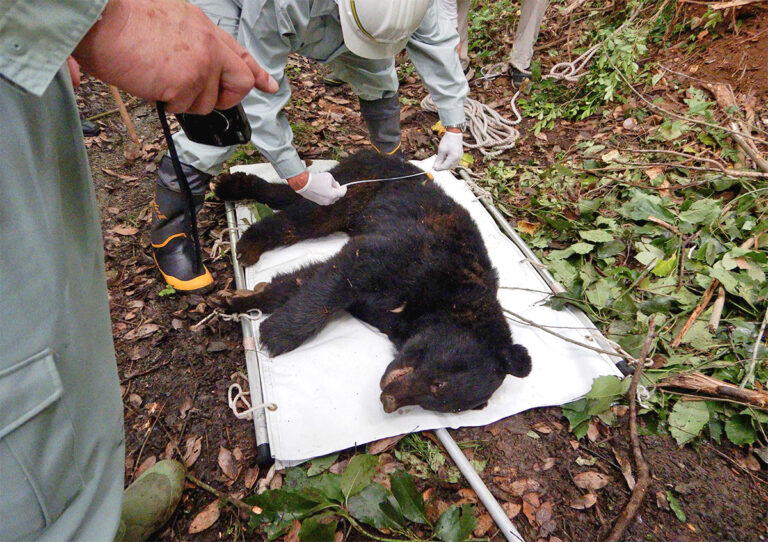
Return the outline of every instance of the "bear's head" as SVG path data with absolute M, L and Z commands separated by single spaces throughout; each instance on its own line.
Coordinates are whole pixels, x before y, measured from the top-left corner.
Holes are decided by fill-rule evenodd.
M 389 413 L 408 405 L 418 405 L 426 409 L 441 412 L 456 412 L 471 409 L 483 408 L 491 396 L 502 383 L 507 373 L 520 378 L 527 376 L 531 369 L 531 361 L 527 350 L 522 346 L 512 343 L 508 334 L 494 345 L 480 339 L 472 329 L 444 321 L 434 323 L 420 330 L 403 343 L 395 358 L 388 366 L 380 382 L 382 393 L 380 398 L 385 411 Z

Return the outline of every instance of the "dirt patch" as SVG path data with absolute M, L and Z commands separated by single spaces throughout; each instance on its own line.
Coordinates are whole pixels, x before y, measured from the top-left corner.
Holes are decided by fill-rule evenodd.
M 768 93 L 768 9 L 759 5 L 749 5 L 742 8 L 722 10 L 723 20 L 713 28 L 700 30 L 692 47 L 683 41 L 662 54 L 661 62 L 669 68 L 685 72 L 697 79 L 709 82 L 730 84 L 736 94 L 750 94 L 763 99 Z M 681 18 L 701 18 L 707 11 L 705 6 L 688 4 L 682 9 Z M 687 48 L 691 48 L 691 53 L 680 53 Z

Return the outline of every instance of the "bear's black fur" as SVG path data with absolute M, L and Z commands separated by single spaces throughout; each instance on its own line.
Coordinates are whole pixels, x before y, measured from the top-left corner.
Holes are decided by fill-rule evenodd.
M 254 199 L 281 211 L 254 224 L 244 233 L 237 246 L 240 261 L 247 265 L 255 263 L 264 251 L 341 231 L 351 235 L 343 249 L 329 260 L 278 276 L 251 294 L 230 299 L 230 307 L 237 312 L 257 308 L 272 315 L 260 327 L 261 342 L 273 356 L 296 348 L 323 328 L 334 315 L 344 310 L 386 333 L 398 351 L 381 380 L 381 399 L 386 412 L 411 404 L 443 412 L 482 408 L 508 374 L 525 378 L 532 366 L 526 348 L 514 344 L 497 297 L 497 277 L 479 232 L 468 212 L 443 192 L 427 175 L 349 186 L 346 196 L 329 206 L 320 206 L 299 196 L 286 185 L 270 184 L 255 176 L 237 173 L 219 177 L 214 191 L 223 200 Z M 370 151 L 362 151 L 340 162 L 331 172 L 339 183 L 417 174 L 422 171 L 411 164 Z

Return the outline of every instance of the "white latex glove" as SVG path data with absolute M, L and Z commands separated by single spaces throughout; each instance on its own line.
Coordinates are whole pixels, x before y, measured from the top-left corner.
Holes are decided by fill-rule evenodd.
M 433 169 L 437 171 L 450 169 L 458 166 L 463 155 L 463 134 L 454 132 L 446 131 L 441 140 L 438 149 L 437 157 L 434 163 Z
M 322 172 L 320 173 L 309 173 L 308 181 L 304 187 L 296 191 L 296 193 L 320 205 L 328 205 L 335 202 L 346 194 L 347 187 L 339 184 L 329 172 Z

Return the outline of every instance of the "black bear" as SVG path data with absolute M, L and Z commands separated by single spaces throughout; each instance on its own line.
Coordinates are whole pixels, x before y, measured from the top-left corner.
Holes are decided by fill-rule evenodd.
M 254 199 L 280 211 L 251 225 L 242 236 L 236 249 L 243 265 L 254 264 L 265 251 L 341 231 L 351 236 L 340 252 L 328 260 L 275 276 L 270 283 L 259 285 L 253 293 L 228 299 L 229 307 L 236 312 L 257 308 L 272 315 L 260 324 L 261 342 L 273 356 L 296 348 L 323 328 L 334 315 L 344 310 L 384 332 L 398 349 L 381 380 L 381 401 L 386 413 L 414 403 L 432 411 L 452 412 L 483 407 L 508 374 L 523 378 L 529 374 L 532 362 L 525 347 L 514 344 L 497 296 L 497 277 L 476 224 L 465 209 L 443 192 L 426 173 L 409 163 L 371 151 L 362 151 L 340 162 L 330 172 L 341 185 L 359 180 L 406 177 L 401 179 L 350 185 L 345 196 L 330 206 L 320 206 L 297 195 L 288 185 L 268 183 L 256 176 L 238 173 L 219 176 L 214 193 L 223 200 Z

